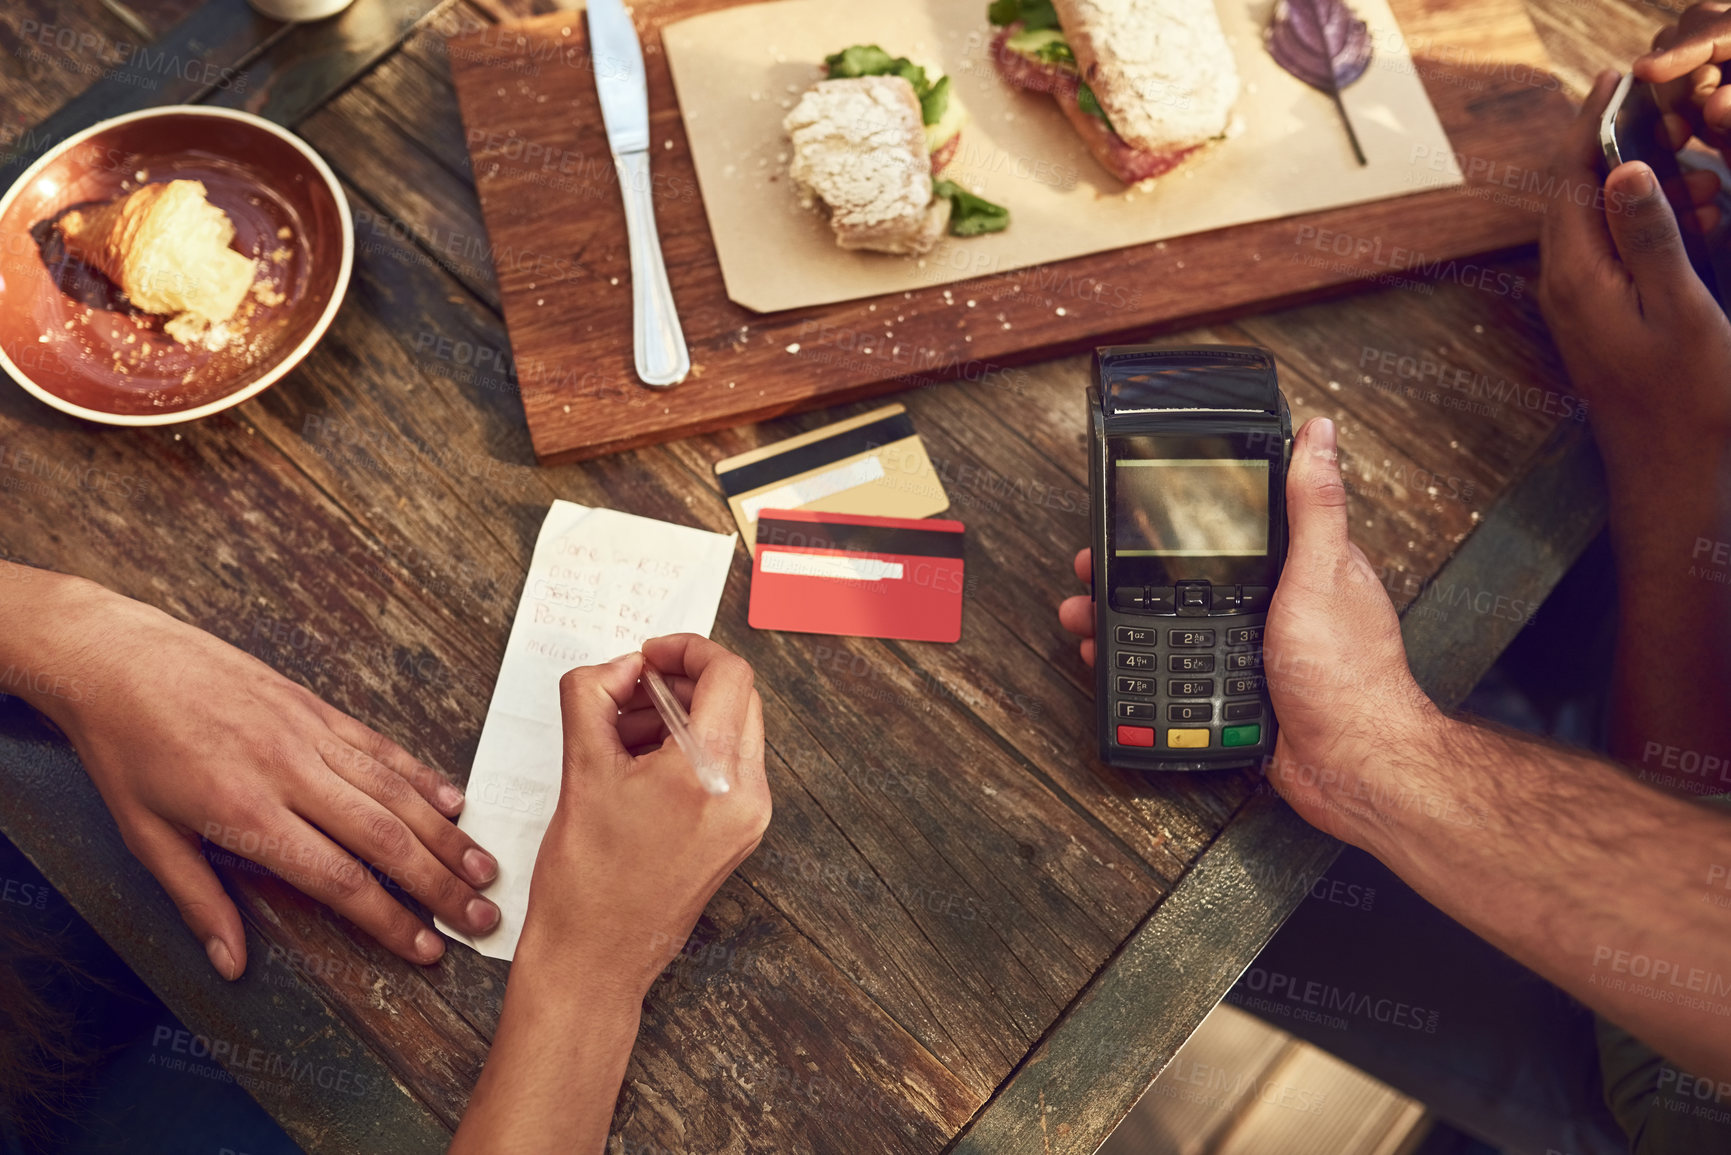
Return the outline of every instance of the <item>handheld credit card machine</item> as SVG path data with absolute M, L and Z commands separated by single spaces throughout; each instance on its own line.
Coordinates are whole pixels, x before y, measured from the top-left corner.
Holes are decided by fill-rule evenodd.
M 1262 641 L 1267 612 L 1286 550 L 1285 481 L 1292 437 L 1290 416 L 1270 353 L 1250 346 L 1167 347 L 1142 345 L 1098 347 L 1089 391 L 1092 564 L 1096 634 L 1096 700 L 1100 760 L 1111 767 L 1180 771 L 1239 768 L 1257 765 L 1274 748 L 1275 724 L 1263 678 Z

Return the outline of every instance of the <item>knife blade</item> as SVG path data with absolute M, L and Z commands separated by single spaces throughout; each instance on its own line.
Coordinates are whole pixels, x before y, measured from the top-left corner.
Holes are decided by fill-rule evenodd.
M 678 384 L 690 372 L 690 358 L 667 276 L 655 219 L 649 165 L 649 120 L 647 82 L 640 42 L 622 0 L 588 0 L 587 9 L 591 62 L 604 124 L 624 202 L 633 287 L 634 357 L 637 374 L 645 385 L 660 389 Z
M 591 59 L 610 149 L 616 154 L 646 151 L 649 145 L 647 84 L 640 43 L 622 0 L 590 0 L 587 6 L 591 46 Z

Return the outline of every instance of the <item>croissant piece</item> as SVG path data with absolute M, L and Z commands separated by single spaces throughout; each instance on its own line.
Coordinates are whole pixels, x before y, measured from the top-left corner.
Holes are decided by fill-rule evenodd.
M 69 251 L 113 280 L 137 309 L 169 317 L 164 330 L 179 343 L 219 348 L 227 339 L 226 325 L 255 281 L 255 262 L 228 247 L 236 232 L 225 212 L 208 202 L 204 185 L 193 179 L 147 184 L 124 197 L 97 207 L 73 211 L 62 217 L 58 225 Z

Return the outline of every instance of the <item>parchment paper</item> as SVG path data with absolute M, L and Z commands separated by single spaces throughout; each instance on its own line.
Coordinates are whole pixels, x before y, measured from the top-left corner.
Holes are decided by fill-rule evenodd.
M 1273 0 L 1216 0 L 1237 59 L 1242 86 L 1230 134 L 1152 185 L 1129 190 L 1095 162 L 1048 95 L 1016 91 L 1000 80 L 990 57 L 986 0 L 780 0 L 703 14 L 665 27 L 662 34 L 729 297 L 746 308 L 767 312 L 920 288 L 1255 221 L 1462 184 L 1450 147 L 1385 0 L 1350 0 L 1370 28 L 1374 49 L 1370 69 L 1343 95 L 1369 164 L 1358 165 L 1333 100 L 1283 71 L 1262 46 Z M 780 123 L 804 89 L 822 77 L 822 58 L 855 43 L 874 43 L 952 77 L 953 94 L 972 114 L 957 156 L 941 174 L 1012 210 L 1012 225 L 1003 233 L 945 240 L 923 258 L 841 251 L 821 210 L 802 208 L 787 169 L 790 147 Z M 1438 155 L 1449 158 L 1445 172 L 1428 167 Z
M 710 634 L 733 556 L 737 535 L 723 535 L 619 512 L 554 500 L 540 531 L 468 782 L 458 826 L 498 858 L 499 876 L 484 892 L 501 908 L 501 924 L 486 936 L 472 937 L 438 921 L 439 930 L 490 957 L 512 959 L 522 930 L 535 859 L 560 792 L 563 746 L 558 680 L 573 667 L 601 663 L 640 647 L 649 638 L 679 632 Z

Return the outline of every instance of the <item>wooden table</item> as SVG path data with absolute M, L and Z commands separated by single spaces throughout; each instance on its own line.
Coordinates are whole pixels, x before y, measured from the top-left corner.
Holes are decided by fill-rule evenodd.
M 652 990 L 614 1124 L 620 1152 L 1092 1152 L 1275 930 L 1336 852 L 1248 773 L 1146 779 L 1093 765 L 1090 680 L 1053 613 L 1074 585 L 1069 554 L 1087 538 L 1081 358 L 1064 358 L 991 382 L 934 385 L 903 394 L 971 537 L 964 639 L 951 647 L 757 633 L 745 626 L 746 564 L 736 563 L 714 635 L 755 663 L 765 703 L 776 817 L 761 850 L 722 887 L 683 954 Z M 0 387 L 0 554 L 96 580 L 176 614 L 253 653 L 460 777 L 470 763 L 536 530 L 552 497 L 731 531 L 710 463 L 842 414 L 821 412 L 559 469 L 536 469 L 506 361 L 508 348 L 443 50 L 443 36 L 532 10 L 493 0 L 361 0 L 341 19 L 292 28 L 252 15 L 239 0 L 169 0 L 146 11 L 155 45 L 96 0 L 28 0 L 0 25 L 0 160 L 18 161 L 99 117 L 146 104 L 193 99 L 246 107 L 296 127 L 342 176 L 355 213 L 358 253 L 347 304 L 306 364 L 254 402 L 195 425 L 135 432 L 86 426 Z M 1602 485 L 1580 422 L 1557 418 L 1571 393 L 1533 301 L 1537 259 L 1530 250 L 1495 257 L 1502 293 L 1450 282 L 1389 288 L 1174 335 L 1174 339 L 1263 343 L 1275 352 L 1296 419 L 1324 413 L 1339 420 L 1355 533 L 1401 607 L 1414 670 L 1439 702 L 1456 703 L 1521 625 L 1509 602 L 1537 602 L 1603 523 Z M 300 1144 L 315 1152 L 439 1150 L 460 1117 L 496 1024 L 508 967 L 457 946 L 426 971 L 399 962 L 275 878 L 218 863 L 247 920 L 251 969 L 237 985 L 218 982 L 156 883 L 130 858 L 71 750 L 14 700 L 0 704 L 0 827 L 193 1030 L 261 1050 L 264 1065 L 242 1080 Z M 1660 13 L 1637 0 L 1532 0 L 1532 11 L 1568 87 L 1641 47 Z

